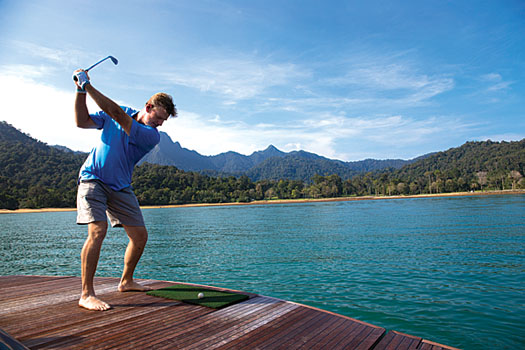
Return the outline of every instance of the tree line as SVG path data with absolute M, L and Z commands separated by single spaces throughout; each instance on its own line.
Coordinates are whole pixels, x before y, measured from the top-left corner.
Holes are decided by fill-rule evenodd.
M 466 177 L 454 177 L 455 173 L 444 173 L 437 171 L 412 180 L 397 178 L 393 173 L 369 173 L 344 180 L 336 174 L 325 176 L 315 175 L 311 183 L 305 183 L 299 180 L 261 180 L 253 183 L 247 176 L 222 178 L 205 176 L 198 173 L 181 171 L 173 167 L 146 164 L 136 168 L 132 185 L 141 205 L 162 205 L 175 204 L 248 202 L 260 200 L 291 199 L 311 198 L 315 199 L 374 195 L 378 196 L 411 195 L 431 193 L 445 193 L 490 190 L 525 189 L 524 177 L 517 171 L 511 171 L 507 174 L 482 172 Z

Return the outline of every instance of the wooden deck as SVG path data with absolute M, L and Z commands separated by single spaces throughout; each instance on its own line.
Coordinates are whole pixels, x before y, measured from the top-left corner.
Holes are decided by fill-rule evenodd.
M 98 296 L 112 305 L 113 309 L 103 312 L 89 311 L 78 307 L 80 277 L 22 276 L 0 276 L 0 328 L 28 348 L 33 349 L 286 349 L 417 349 L 428 350 L 455 349 L 416 337 L 392 331 L 386 334 L 383 328 L 343 316 L 291 302 L 263 296 L 245 293 L 250 296 L 249 300 L 218 310 L 159 298 L 136 292 L 120 293 L 116 291 L 118 278 L 96 278 L 95 285 Z M 153 288 L 167 287 L 178 283 L 153 280 L 139 280 Z

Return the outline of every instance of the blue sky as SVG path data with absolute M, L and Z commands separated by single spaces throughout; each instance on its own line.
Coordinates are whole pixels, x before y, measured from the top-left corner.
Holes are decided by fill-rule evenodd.
M 408 159 L 431 152 L 445 150 L 473 140 L 517 141 L 525 138 L 525 4 L 522 0 L 468 1 L 210 1 L 187 0 L 117 1 L 36 1 L 0 0 L 0 118 L 47 144 L 60 144 L 76 150 L 89 151 L 98 138 L 98 131 L 76 129 L 73 120 L 74 86 L 70 76 L 76 68 L 85 68 L 110 54 L 120 59 L 117 67 L 106 61 L 91 72 L 92 85 L 119 103 L 140 109 L 151 94 L 163 90 L 174 96 L 180 117 L 168 121 L 158 130 L 167 132 L 173 140 L 204 155 L 212 155 L 231 150 L 248 155 L 271 144 L 284 151 L 303 150 L 346 161 L 395 158 Z M 96 111 L 96 106 L 90 101 L 90 111 Z

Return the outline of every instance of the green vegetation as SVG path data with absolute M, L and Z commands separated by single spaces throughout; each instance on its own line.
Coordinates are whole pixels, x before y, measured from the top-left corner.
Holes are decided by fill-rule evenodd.
M 49 146 L 44 143 L 35 140 L 13 128 L 3 121 L 0 125 L 0 208 L 7 209 L 55 207 L 76 207 L 76 181 L 77 175 L 86 155 L 63 151 Z
M 309 183 L 298 180 L 260 180 L 255 182 L 245 175 L 238 177 L 214 177 L 195 172 L 185 172 L 174 167 L 146 164 L 136 167 L 132 184 L 141 205 L 165 205 L 172 204 L 249 202 L 255 200 L 278 199 L 321 198 L 373 195 L 402 195 L 487 190 L 525 189 L 525 139 L 517 142 L 469 142 L 460 147 L 437 153 L 396 170 L 392 169 L 358 174 L 346 180 L 336 174 L 324 176 L 315 174 Z M 76 180 L 80 168 L 87 155 L 61 150 L 30 138 L 3 121 L 0 125 L 0 208 L 7 209 L 57 207 L 76 207 Z

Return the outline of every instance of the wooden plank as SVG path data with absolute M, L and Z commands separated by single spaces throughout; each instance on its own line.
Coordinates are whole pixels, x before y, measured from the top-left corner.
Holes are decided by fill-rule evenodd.
M 272 342 L 272 339 L 279 337 L 281 332 L 287 327 L 292 325 L 306 315 L 307 310 L 299 307 L 293 307 L 295 308 L 269 322 L 253 330 L 244 336 L 239 338 L 238 339 L 218 348 L 222 350 L 229 349 L 262 349 L 265 342 Z
M 199 336 L 202 331 L 199 328 L 214 321 L 214 315 L 218 312 L 215 310 L 196 319 L 191 319 L 185 320 L 183 324 L 176 327 L 176 330 L 171 330 L 169 329 L 171 325 L 167 324 L 164 330 L 152 329 L 151 332 L 162 333 L 162 336 L 152 341 L 152 339 L 143 339 L 143 344 L 134 342 L 133 346 L 137 347 L 146 345 L 150 346 L 154 346 L 157 348 L 162 348 L 165 342 L 171 343 L 176 338 L 178 344 L 182 344 L 184 337 Z M 206 308 L 198 306 L 193 306 L 201 309 L 210 310 Z M 220 319 L 217 323 L 221 322 Z M 126 346 L 122 347 L 126 349 Z M 132 347 L 130 343 L 130 347 Z
M 306 310 L 305 314 L 298 320 L 284 328 L 279 331 L 279 338 L 275 337 L 264 343 L 261 346 L 262 349 L 273 349 L 282 348 L 281 345 L 284 344 L 288 344 L 287 348 L 290 348 L 290 343 L 294 344 L 293 343 L 294 337 L 301 333 L 304 328 L 310 323 L 316 322 L 321 315 L 310 310 Z
M 22 286 L 17 285 L 6 287 L 2 286 L 0 289 L 0 301 L 13 301 L 17 299 L 22 299 L 32 295 L 32 297 L 48 293 L 54 290 L 72 289 L 71 279 L 76 279 L 73 277 L 67 277 L 63 278 L 56 278 L 40 281 L 33 279 L 31 283 L 28 283 Z
M 215 310 L 193 305 L 184 304 L 185 307 L 192 307 L 186 312 L 189 314 L 179 314 L 177 310 L 171 310 L 171 314 L 168 312 L 161 320 L 155 313 L 156 322 L 145 325 L 130 339 L 125 343 L 119 345 L 119 348 L 133 347 L 135 348 L 150 347 L 159 342 L 165 340 L 167 336 L 172 336 L 173 332 L 173 329 L 181 330 L 185 328 L 185 324 L 196 318 L 199 318 L 215 311 Z M 126 326 L 122 328 L 126 331 Z
M 22 286 L 26 286 L 29 284 L 39 283 L 44 282 L 48 280 L 55 280 L 59 278 L 69 278 L 66 276 L 36 276 L 14 275 L 10 275 L 8 276 L 0 276 L 0 296 L 4 289 L 11 287 Z
M 129 295 L 122 301 L 131 305 L 138 305 L 137 302 L 141 301 L 142 307 L 138 306 L 122 307 L 113 303 L 113 309 L 109 310 L 102 315 L 99 313 L 83 309 L 78 306 L 76 301 L 54 305 L 52 309 L 48 311 L 49 315 L 37 319 L 23 322 L 15 323 L 17 328 L 16 332 L 19 339 L 27 339 L 42 336 L 46 334 L 64 332 L 70 327 L 81 325 L 92 327 L 101 317 L 108 320 L 119 318 L 130 318 L 135 316 L 144 315 L 152 311 L 152 307 L 155 306 L 155 300 L 150 300 L 148 305 L 140 293 L 133 295 Z M 180 304 L 174 300 L 169 303 L 164 303 L 163 307 Z M 112 299 L 105 299 L 112 303 Z
M 122 313 L 113 311 L 113 313 L 107 312 L 92 319 L 84 322 L 80 318 L 73 322 L 62 327 L 54 328 L 49 330 L 40 332 L 37 337 L 33 336 L 25 340 L 21 338 L 28 346 L 42 346 L 45 344 L 54 344 L 67 342 L 71 339 L 93 334 L 102 329 L 108 330 L 117 325 L 124 322 L 129 319 L 133 321 L 137 321 L 143 316 L 151 316 L 151 313 L 155 310 L 144 308 L 138 310 L 130 313 Z M 48 339 L 53 339 L 52 343 Z
M 318 340 L 322 346 L 320 347 L 310 343 L 308 348 L 317 348 L 321 349 L 333 347 L 338 348 L 363 349 L 367 350 L 373 347 L 373 346 L 385 332 L 385 329 L 380 327 L 345 316 L 337 314 L 310 306 L 304 305 L 300 305 L 303 307 L 318 311 L 332 315 L 338 319 L 344 320 L 336 327 L 331 328 L 327 330 L 329 340 L 318 339 Z
M 0 309 L 0 316 L 12 313 L 18 313 L 27 310 L 42 308 L 47 308 L 57 303 L 71 301 L 78 301 L 81 290 L 81 283 L 79 277 L 71 277 L 67 279 L 58 279 L 55 281 L 44 282 L 44 286 L 35 292 L 32 286 L 25 287 L 19 292 L 19 296 L 11 298 L 7 301 L 2 301 L 2 309 Z M 103 295 L 117 291 L 119 278 L 95 278 L 95 289 L 97 296 L 101 297 Z M 148 286 L 158 284 L 158 281 L 148 280 L 142 280 L 141 283 Z M 164 282 L 162 285 L 165 286 Z
M 340 348 L 347 349 L 365 350 L 374 348 L 372 347 L 376 344 L 380 338 L 385 332 L 384 328 L 376 327 L 365 326 L 359 333 L 354 333 L 352 332 L 349 336 L 345 336 L 344 340 L 339 343 Z
M 311 312 L 314 316 L 310 319 L 305 318 L 303 322 L 296 325 L 293 330 L 288 337 L 288 341 L 279 341 L 278 346 L 273 347 L 276 349 L 297 349 L 306 344 L 316 335 L 315 330 L 321 327 L 323 323 L 326 323 L 330 317 L 330 315 L 323 313 L 319 313 Z
M 312 323 L 297 339 L 295 343 L 294 347 L 298 349 L 306 347 L 310 349 L 315 345 L 327 335 L 331 333 L 331 328 L 336 324 L 339 319 L 338 318 L 328 314 L 325 314 L 323 318 L 316 323 Z
M 214 349 L 235 349 L 242 348 L 241 344 L 249 343 L 255 339 L 260 339 L 260 335 L 262 334 L 264 329 L 272 328 L 270 327 L 285 315 L 299 308 L 295 305 L 290 303 L 285 303 L 283 302 L 275 312 L 270 315 L 271 319 L 262 319 L 255 322 L 244 328 L 240 329 L 236 337 L 217 343 Z
M 71 322 L 62 322 L 56 327 L 49 327 L 48 330 L 39 334 L 40 337 L 48 338 L 61 334 L 69 337 L 69 338 L 96 334 L 95 338 L 100 337 L 109 330 L 117 335 L 120 326 L 124 324 L 136 324 L 138 328 L 143 324 L 140 320 L 161 317 L 163 312 L 167 310 L 171 312 L 173 307 L 187 306 L 174 300 L 164 300 L 145 295 L 144 293 L 134 293 L 124 301 L 123 305 L 116 304 L 108 295 L 104 295 L 105 299 L 109 302 L 113 304 L 114 308 L 104 312 L 91 311 L 80 308 L 75 304 L 71 305 L 70 310 L 73 315 L 69 317 Z M 115 292 L 116 296 L 129 294 Z M 66 317 L 61 321 L 67 321 Z
M 331 340 L 333 336 L 338 334 L 345 329 L 343 325 L 346 321 L 345 319 L 341 318 L 336 318 L 335 316 L 335 321 L 326 323 L 324 328 L 319 328 L 320 333 L 316 338 L 316 340 L 311 342 L 306 347 L 306 344 L 301 347 L 303 349 L 326 349 L 326 344 Z
M 128 319 L 105 326 L 90 330 L 88 334 L 89 340 L 75 348 L 82 349 L 106 349 L 115 348 L 122 349 L 131 347 L 135 349 L 150 348 L 158 342 L 163 340 L 166 336 L 170 336 L 172 330 L 180 328 L 189 320 L 201 317 L 214 311 L 209 309 L 192 305 L 184 304 L 180 304 L 174 307 L 168 307 L 161 310 L 157 309 L 152 311 L 151 315 L 146 315 L 148 319 L 154 320 L 154 322 L 145 322 L 145 317 L 133 319 Z
M 460 349 L 448 346 L 434 342 L 427 340 L 423 340 L 419 349 L 422 350 L 460 350 Z
M 322 315 L 307 308 L 297 307 L 298 312 L 292 317 L 283 318 L 283 322 L 280 324 L 276 324 L 271 331 L 264 331 L 268 334 L 260 339 L 264 341 L 257 344 L 257 348 L 264 349 L 273 349 L 278 348 L 283 344 L 287 344 L 290 349 L 299 347 L 303 343 L 299 344 L 289 345 L 291 344 L 290 340 L 293 340 L 296 336 L 300 336 L 309 323 L 316 323 Z
M 390 331 L 374 348 L 374 350 L 414 350 L 418 349 L 422 339 L 421 338 L 406 334 L 395 331 Z
M 51 335 L 64 335 L 68 337 L 55 341 L 51 344 L 47 342 L 46 346 L 53 345 L 54 348 L 58 345 L 67 348 L 90 348 L 91 346 L 102 349 L 108 345 L 112 347 L 115 341 L 141 336 L 143 327 L 148 324 L 145 320 L 154 319 L 156 323 L 161 324 L 167 319 L 175 317 L 183 318 L 186 317 L 195 317 L 194 311 L 207 311 L 201 309 L 199 310 L 188 305 L 173 302 L 173 305 L 165 305 L 158 308 L 154 306 L 148 307 L 136 308 L 133 313 L 116 313 L 112 315 L 102 315 L 95 321 L 90 321 L 87 328 L 85 324 L 78 323 L 64 329 L 59 332 Z M 84 338 L 81 344 L 77 344 L 76 339 Z
M 81 309 L 77 306 L 78 302 L 78 294 L 75 299 L 70 301 L 66 297 L 64 301 L 58 301 L 51 307 L 38 307 L 4 315 L 2 316 L 3 320 L 11 326 L 23 329 L 28 328 L 35 322 L 46 324 L 51 320 L 55 324 L 62 319 L 65 319 L 65 322 L 72 322 L 76 317 L 80 317 L 89 319 L 90 315 L 94 316 L 96 314 L 87 310 Z M 124 293 L 115 292 L 108 294 L 103 294 L 99 295 L 104 299 L 111 303 L 115 307 L 124 307 L 130 309 L 131 307 L 140 305 L 143 301 L 138 295 L 143 293 Z M 159 284 L 150 284 L 150 286 L 165 286 L 164 282 Z
M 266 302 L 264 297 L 260 297 L 243 302 L 220 310 L 188 324 L 191 330 L 174 338 L 158 344 L 158 348 L 181 349 L 188 348 L 193 349 L 203 345 L 205 349 L 208 349 L 208 342 L 216 343 L 225 335 L 240 326 L 245 326 L 259 319 L 269 319 L 273 318 L 275 309 L 279 308 L 282 302 Z M 258 300 L 263 302 L 258 304 Z
M 80 295 L 80 289 L 79 278 L 70 278 L 66 280 L 59 280 L 45 288 L 39 291 L 35 292 L 32 286 L 24 287 L 20 292 L 20 296 L 12 298 L 7 301 L 2 301 L 2 309 L 0 309 L 0 316 L 6 314 L 24 311 L 24 310 L 47 307 L 60 302 L 78 300 Z M 108 292 L 115 291 L 116 287 L 113 280 L 104 280 L 95 284 L 96 293 L 100 295 Z
M 352 324 L 349 325 L 347 321 L 345 321 L 336 329 L 334 331 L 326 344 L 326 348 L 338 348 L 339 344 L 345 339 L 349 339 L 353 340 L 361 334 L 366 331 L 367 328 L 366 325 L 358 323 Z
M 292 305 L 283 304 L 277 309 L 273 310 L 273 312 L 263 317 L 258 318 L 251 322 L 238 328 L 236 326 L 233 333 L 227 334 L 223 334 L 219 341 L 212 342 L 210 349 L 215 349 L 222 348 L 223 346 L 232 344 L 239 339 L 242 339 L 255 330 L 281 317 L 295 308 L 296 307 Z M 206 346 L 202 346 L 201 349 L 206 349 Z
M 215 349 L 244 336 L 253 330 L 258 328 L 289 312 L 295 308 L 293 305 L 288 305 L 284 302 L 271 298 L 269 303 L 262 297 L 256 298 L 244 303 L 255 303 L 259 301 L 263 301 L 262 305 L 267 304 L 263 307 L 259 306 L 256 310 L 256 312 L 246 313 L 235 319 L 235 323 L 229 327 L 220 330 L 213 335 L 209 335 L 197 342 L 195 342 L 191 345 L 191 349 L 198 350 L 202 350 Z

